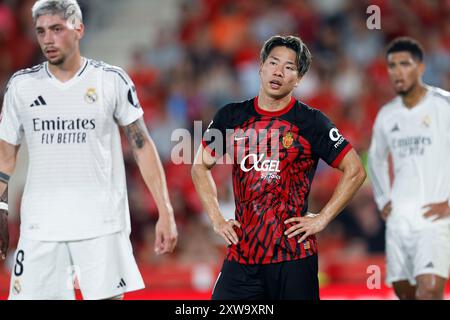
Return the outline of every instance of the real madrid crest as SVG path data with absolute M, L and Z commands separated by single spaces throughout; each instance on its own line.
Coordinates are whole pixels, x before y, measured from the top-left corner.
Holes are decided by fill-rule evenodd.
M 88 88 L 84 98 L 87 103 L 91 104 L 96 102 L 98 98 L 98 96 L 95 88 Z
M 422 120 L 422 126 L 428 128 L 430 127 L 431 123 L 431 119 L 429 115 L 426 115 Z
M 287 149 L 288 149 L 292 146 L 294 139 L 292 134 L 289 130 L 285 135 L 282 140 L 283 147 Z
M 14 282 L 13 289 L 13 293 L 16 295 L 20 293 L 22 289 L 20 283 L 18 279 L 17 278 Z

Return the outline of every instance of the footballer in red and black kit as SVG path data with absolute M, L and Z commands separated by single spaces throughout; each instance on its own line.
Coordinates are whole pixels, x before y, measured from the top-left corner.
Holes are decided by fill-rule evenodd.
M 212 223 L 215 232 L 228 243 L 228 251 L 212 293 L 212 300 L 297 299 L 319 300 L 317 233 L 321 232 L 345 207 L 362 184 L 366 176 L 364 169 L 356 152 L 331 121 L 323 113 L 296 100 L 291 93 L 308 70 L 311 62 L 311 54 L 300 38 L 293 36 L 275 36 L 266 41 L 261 52 L 261 63 L 259 72 L 261 83 L 258 96 L 246 101 L 228 104 L 219 110 L 206 130 L 192 167 L 192 178 L 201 201 Z M 316 169 L 320 158 L 343 173 L 330 199 L 317 214 L 308 212 L 308 197 Z M 212 167 L 221 162 L 232 162 L 232 174 L 235 204 L 235 218 L 226 220 L 220 211 L 215 184 L 211 174 Z
M 232 170 L 236 220 L 241 223 L 241 228 L 236 228 L 239 238 L 238 244 L 230 246 L 226 259 L 245 264 L 264 264 L 295 260 L 307 257 L 317 252 L 317 243 L 314 234 L 301 243 L 297 242 L 299 237 L 288 238 L 283 235 L 287 227 L 283 222 L 290 217 L 307 215 L 308 207 L 308 196 L 319 159 L 323 159 L 329 165 L 336 167 L 352 146 L 341 135 L 334 125 L 321 111 L 312 108 L 292 98 L 288 106 L 278 112 L 271 112 L 259 109 L 257 97 L 251 100 L 226 105 L 218 111 L 204 136 L 202 144 L 216 158 L 228 153 L 232 158 L 234 166 Z

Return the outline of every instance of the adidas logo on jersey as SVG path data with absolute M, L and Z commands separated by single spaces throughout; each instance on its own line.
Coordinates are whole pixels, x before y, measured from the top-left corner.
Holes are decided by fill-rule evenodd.
M 121 288 L 126 286 L 126 284 L 124 280 L 123 279 L 122 277 L 121 280 L 118 286 L 117 287 L 117 288 Z
M 391 132 L 399 131 L 400 129 L 397 123 L 395 125 L 391 130 Z
M 43 97 L 41 96 L 40 96 L 29 106 L 32 107 L 43 105 L 47 105 L 47 104 Z

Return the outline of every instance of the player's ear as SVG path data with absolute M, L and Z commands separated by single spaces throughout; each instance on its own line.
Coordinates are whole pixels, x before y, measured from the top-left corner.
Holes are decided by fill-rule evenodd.
M 75 28 L 75 29 L 77 33 L 77 39 L 80 40 L 83 38 L 85 29 L 83 23 L 79 23 Z
M 424 73 L 426 68 L 425 66 L 425 63 L 421 62 L 420 62 L 418 66 L 420 75 L 421 77 Z

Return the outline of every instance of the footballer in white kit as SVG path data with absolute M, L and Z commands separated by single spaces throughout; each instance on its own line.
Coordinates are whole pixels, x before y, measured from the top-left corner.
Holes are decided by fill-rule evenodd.
M 15 160 L 15 152 L 25 138 L 29 151 L 28 175 L 22 200 L 20 237 L 15 256 L 15 263 L 11 278 L 9 299 L 74 299 L 72 277 L 75 273 L 84 299 L 103 299 L 119 297 L 124 293 L 144 288 L 144 283 L 134 258 L 129 236 L 131 231 L 125 173 L 119 126 L 124 127 L 143 177 L 153 194 L 160 210 L 160 219 L 157 225 L 157 253 L 171 252 L 176 243 L 176 228 L 161 165 L 142 118 L 143 113 L 132 81 L 122 69 L 100 62 L 78 56 L 78 65 L 67 79 L 63 82 L 51 71 L 59 65 L 53 61 L 64 48 L 64 41 L 58 48 L 58 38 L 67 33 L 66 41 L 83 26 L 79 24 L 71 29 L 68 20 L 80 9 L 75 0 L 40 0 L 33 9 L 38 38 L 48 61 L 32 68 L 19 71 L 13 75 L 6 89 L 0 125 L 0 147 Z M 7 160 L 0 164 L 0 174 L 9 178 Z
M 371 176 L 376 203 L 379 209 L 389 208 L 386 226 L 387 283 L 395 283 L 407 280 L 412 287 L 418 286 L 417 278 L 422 275 L 436 275 L 445 280 L 449 277 L 450 259 L 450 217 L 447 210 L 450 197 L 450 93 L 439 88 L 420 84 L 420 92 L 409 101 L 414 101 L 412 108 L 405 105 L 407 94 L 402 94 L 403 87 L 407 87 L 409 71 L 401 72 L 393 69 L 409 68 L 408 62 L 413 64 L 414 47 L 411 55 L 408 40 L 403 39 L 391 46 L 390 57 L 390 74 L 399 95 L 380 110 L 375 121 L 369 155 L 369 172 Z M 388 153 L 392 158 L 394 178 L 391 185 L 388 166 Z M 445 208 L 438 217 L 439 208 Z M 413 298 L 420 298 L 416 294 Z M 413 72 L 411 78 L 416 76 Z

